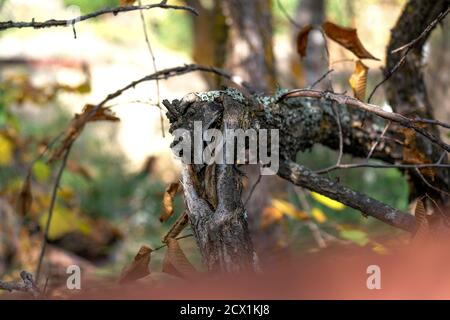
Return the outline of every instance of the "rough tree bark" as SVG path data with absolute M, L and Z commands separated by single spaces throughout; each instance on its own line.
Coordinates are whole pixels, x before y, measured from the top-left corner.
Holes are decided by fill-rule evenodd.
M 433 107 L 430 102 L 424 78 L 424 70 L 423 49 L 428 37 L 427 35 L 417 43 L 409 53 L 404 63 L 388 80 L 385 88 L 387 99 L 394 111 L 409 117 L 419 117 L 433 119 Z M 410 0 L 406 5 L 400 17 L 391 33 L 391 38 L 387 50 L 387 58 L 385 76 L 389 76 L 391 71 L 399 62 L 402 57 L 402 52 L 392 53 L 390 52 L 416 39 L 435 18 L 448 7 L 449 2 L 445 0 L 430 1 L 418 0 Z M 410 201 L 427 194 L 437 201 L 441 205 L 449 206 L 448 196 L 438 190 L 449 190 L 450 182 L 450 169 L 442 168 L 432 172 L 422 171 L 422 176 L 413 170 L 408 170 L 408 175 L 410 179 Z M 417 135 L 411 135 L 409 144 L 412 148 L 412 158 L 416 157 L 422 161 L 437 162 L 442 155 L 442 150 L 434 146 L 429 140 Z M 436 126 L 428 125 L 424 127 L 439 138 L 439 131 Z M 423 178 L 428 179 L 426 183 Z M 443 162 L 446 162 L 446 155 Z M 430 187 L 430 183 L 434 188 Z
M 279 129 L 280 139 L 280 169 L 277 174 L 281 177 L 295 184 L 332 198 L 360 211 L 366 216 L 371 216 L 403 230 L 414 232 L 416 225 L 414 217 L 342 185 L 338 182 L 329 180 L 294 162 L 297 152 L 305 150 L 317 142 L 335 149 L 339 146 L 339 139 L 336 133 L 337 119 L 331 101 L 316 99 L 294 97 L 277 102 L 280 95 L 260 98 L 246 97 L 234 90 L 227 90 L 198 94 L 190 94 L 181 101 L 164 102 L 168 109 L 167 115 L 171 123 L 170 133 L 179 128 L 188 129 L 193 136 L 194 121 L 202 121 L 204 131 L 208 128 L 222 129 L 227 128 Z M 241 199 L 241 175 L 238 165 L 185 165 L 183 172 L 184 194 L 191 226 L 206 264 L 211 270 L 232 271 L 255 268 L 257 263 L 248 233 L 246 216 Z M 342 105 L 337 105 L 345 152 L 357 156 L 366 155 L 372 147 L 374 138 L 380 134 L 385 121 L 368 115 L 364 129 L 354 123 L 361 123 L 362 113 Z M 389 139 L 379 144 L 372 156 L 389 163 L 395 163 L 402 159 L 402 144 L 394 139 Z
M 256 92 L 271 93 L 276 87 L 275 61 L 272 42 L 273 32 L 271 9 L 272 0 L 249 0 L 245 1 L 235 0 L 220 0 L 229 30 L 225 62 L 225 68 L 249 83 Z M 248 198 L 254 185 L 255 189 L 246 205 L 249 217 L 248 222 L 252 240 L 263 264 L 279 257 L 277 253 L 282 252 L 286 241 L 285 232 L 280 225 L 274 224 L 264 229 L 261 228 L 261 219 L 264 209 L 269 206 L 274 195 L 273 190 L 283 190 L 285 186 L 282 180 L 267 176 L 260 176 L 260 165 L 247 165 L 244 170 L 248 180 L 247 187 L 244 193 L 244 199 Z

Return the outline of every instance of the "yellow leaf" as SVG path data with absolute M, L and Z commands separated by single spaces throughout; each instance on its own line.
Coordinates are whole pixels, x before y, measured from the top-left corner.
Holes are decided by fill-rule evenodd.
M 278 222 L 283 216 L 283 212 L 273 207 L 268 207 L 264 208 L 261 220 L 261 228 L 264 229 L 276 222 Z
M 349 80 L 349 83 L 354 93 L 354 97 L 358 99 L 359 100 L 364 101 L 365 97 L 367 78 L 368 67 L 361 62 L 361 60 L 357 60 L 355 64 L 355 68 Z
M 375 243 L 375 244 L 372 248 L 373 251 L 381 255 L 388 255 L 390 253 L 388 248 L 379 243 Z
M 66 234 L 75 231 L 79 231 L 85 234 L 90 233 L 90 228 L 88 220 L 82 216 L 62 206 L 57 204 L 54 209 L 50 226 L 48 234 L 48 239 L 53 240 L 60 238 Z M 48 217 L 48 213 L 44 213 L 39 219 L 39 224 L 42 230 L 46 225 Z
M 44 162 L 39 160 L 34 164 L 32 169 L 34 177 L 35 177 L 38 182 L 43 183 L 47 182 L 50 176 L 51 171 L 49 165 L 48 165 Z
M 11 140 L 7 138 L 3 135 L 0 135 L 0 166 L 7 166 L 11 165 L 13 158 L 13 154 L 14 146 Z
M 324 213 L 321 209 L 317 208 L 313 208 L 311 214 L 315 220 L 319 223 L 324 223 L 327 219 L 326 215 Z
M 319 194 L 315 192 L 311 192 L 312 197 L 317 201 L 330 208 L 339 211 L 344 209 L 345 207 L 345 205 L 339 202 L 329 198 L 323 195 Z
M 280 199 L 272 199 L 271 203 L 273 207 L 280 211 L 284 214 L 294 219 L 306 219 L 309 217 L 304 212 L 296 208 L 295 206 L 288 202 Z

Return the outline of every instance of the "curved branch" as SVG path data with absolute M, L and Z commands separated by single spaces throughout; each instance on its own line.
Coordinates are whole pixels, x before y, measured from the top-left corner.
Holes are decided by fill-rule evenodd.
M 422 122 L 426 121 L 429 123 L 434 120 L 428 119 L 423 119 L 419 118 L 411 119 L 397 113 L 384 111 L 381 107 L 371 104 L 365 103 L 355 98 L 342 94 L 306 89 L 295 89 L 281 96 L 281 99 L 296 97 L 323 98 L 332 101 L 336 101 L 337 103 L 352 106 L 371 113 L 383 118 L 400 124 L 405 127 L 412 129 L 450 153 L 450 145 L 449 145 L 442 141 L 437 137 L 421 127 L 416 125 L 415 122 Z M 434 122 L 435 124 L 439 124 L 438 122 Z
M 180 10 L 184 10 L 196 15 L 198 15 L 197 11 L 193 8 L 188 6 L 170 5 L 166 4 L 165 1 L 158 4 L 153 4 L 138 6 L 127 6 L 110 8 L 106 8 L 81 16 L 72 19 L 62 20 L 52 19 L 42 22 L 38 22 L 34 21 L 34 19 L 30 22 L 18 22 L 10 21 L 0 22 L 0 31 L 16 28 L 30 28 L 39 29 L 53 27 L 64 27 L 73 26 L 77 23 L 100 16 L 108 14 L 116 15 L 122 12 L 127 12 L 139 10 L 147 10 L 155 8 L 169 9 Z

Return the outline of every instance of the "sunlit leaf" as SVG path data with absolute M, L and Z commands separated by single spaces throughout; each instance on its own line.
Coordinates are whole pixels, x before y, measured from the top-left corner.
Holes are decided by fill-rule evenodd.
M 132 282 L 144 277 L 150 274 L 149 265 L 151 258 L 152 249 L 146 246 L 142 246 L 134 258 L 134 260 L 123 269 L 120 276 L 119 281 L 120 284 Z
M 317 208 L 313 208 L 311 212 L 312 217 L 319 223 L 324 223 L 327 219 L 326 215 L 325 214 L 321 209 Z
M 51 170 L 48 164 L 40 160 L 39 160 L 34 163 L 34 164 L 32 168 L 32 171 L 35 178 L 37 182 L 43 183 L 48 182 L 49 178 L 50 178 Z
M 178 183 L 172 183 L 166 188 L 163 199 L 163 210 L 164 210 L 159 219 L 162 223 L 166 221 L 172 216 L 174 212 L 173 205 L 173 200 L 180 188 L 180 183 L 176 182 Z
M 351 241 L 360 246 L 365 246 L 369 241 L 369 239 L 367 233 L 363 231 L 354 229 L 342 229 L 339 234 L 341 238 Z
M 14 145 L 12 141 L 6 137 L 4 135 L 0 134 L 0 166 L 7 166 L 11 165 L 13 158 Z
M 315 192 L 311 192 L 311 196 L 317 201 L 330 208 L 334 210 L 340 210 L 338 211 L 345 209 L 345 205 L 339 202 L 329 198 L 325 196 Z
M 380 60 L 376 58 L 365 49 L 357 35 L 356 29 L 343 27 L 330 22 L 324 22 L 322 25 L 323 30 L 327 36 L 355 54 L 358 58 L 363 59 L 367 59 Z
M 354 94 L 354 97 L 358 99 L 359 100 L 364 101 L 365 99 L 366 87 L 367 79 L 368 67 L 361 62 L 361 60 L 357 60 L 359 61 L 356 61 L 354 70 L 349 80 L 349 82 Z
M 86 234 L 90 232 L 89 222 L 86 218 L 79 214 L 61 205 L 57 204 L 53 211 L 51 222 L 48 234 L 48 238 L 51 240 L 55 240 L 60 238 L 65 235 L 71 232 L 78 231 Z M 44 230 L 48 219 L 48 213 L 44 213 L 39 219 L 39 225 L 43 231 Z
M 420 240 L 422 240 L 428 237 L 429 231 L 429 225 L 427 217 L 426 208 L 425 210 L 424 204 L 422 200 L 418 199 L 416 202 L 415 206 L 414 213 L 416 220 L 417 229 L 414 235 L 414 239 L 415 241 Z
M 307 47 L 308 39 L 309 34 L 312 29 L 312 26 L 308 24 L 309 25 L 304 26 L 299 32 L 297 36 L 297 51 L 300 55 L 302 58 L 306 56 L 306 51 Z
M 389 249 L 385 246 L 379 243 L 375 243 L 375 244 L 372 248 L 372 250 L 378 254 L 383 255 L 388 255 L 390 253 Z
M 308 215 L 304 212 L 296 208 L 295 206 L 288 202 L 281 199 L 272 199 L 271 204 L 272 206 L 281 212 L 285 215 L 290 217 L 294 219 L 308 219 Z

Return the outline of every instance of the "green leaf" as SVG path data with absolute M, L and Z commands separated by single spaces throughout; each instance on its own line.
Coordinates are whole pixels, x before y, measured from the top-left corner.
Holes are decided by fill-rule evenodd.
M 367 233 L 363 231 L 354 229 L 352 230 L 341 230 L 340 233 L 340 237 L 345 239 L 351 241 L 360 246 L 365 246 L 369 241 L 369 239 Z

